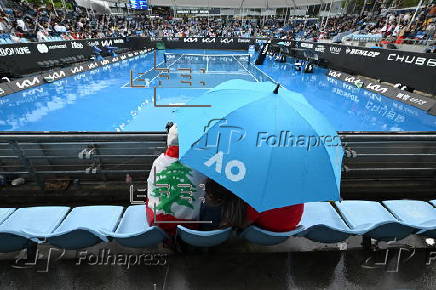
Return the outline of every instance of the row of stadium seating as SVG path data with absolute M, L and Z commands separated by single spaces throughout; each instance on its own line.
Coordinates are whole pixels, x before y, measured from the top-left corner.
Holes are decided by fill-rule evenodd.
M 65 39 L 59 36 L 48 36 L 46 40 L 45 41 L 49 42 L 60 41 L 64 41 Z
M 370 42 L 377 42 L 381 41 L 383 37 L 382 34 L 351 34 L 346 37 L 353 41 Z
M 45 70 L 57 67 L 61 67 L 68 66 L 75 63 L 86 61 L 89 60 L 84 56 L 86 55 L 79 54 L 79 55 L 57 59 L 48 60 L 44 61 L 38 61 L 37 63 L 41 70 Z M 115 49 L 116 54 L 121 54 L 129 52 L 131 50 L 128 48 L 116 48 L 116 51 Z M 110 56 L 106 52 L 104 56 Z
M 8 44 L 17 43 L 11 37 L 11 35 L 7 34 L 0 34 L 0 44 Z M 29 41 L 28 39 L 24 38 L 20 38 L 20 42 L 24 43 L 28 43 Z
M 197 247 L 209 247 L 218 245 L 232 238 L 244 238 L 250 242 L 262 245 L 274 245 L 283 242 L 292 236 L 300 236 L 316 242 L 329 243 L 335 243 L 345 241 L 349 236 L 358 235 L 372 238 L 379 241 L 397 241 L 413 234 L 436 238 L 436 200 L 428 202 L 409 200 L 393 200 L 384 202 L 360 201 L 345 201 L 332 203 L 324 202 L 313 202 L 305 204 L 305 210 L 300 224 L 295 230 L 288 232 L 273 232 L 261 229 L 255 226 L 250 226 L 238 235 L 230 228 L 220 230 L 206 231 L 191 230 L 179 225 L 178 234 L 184 242 Z M 151 226 L 146 223 L 145 205 L 132 205 L 125 209 L 120 206 L 87 206 L 72 208 L 51 206 L 23 208 L 0 208 L 0 252 L 9 252 L 23 249 L 34 243 L 41 243 L 46 242 L 56 247 L 66 249 L 77 249 L 89 247 L 101 242 L 107 242 L 113 239 L 123 246 L 135 248 L 152 247 L 166 239 L 166 234 L 156 226 Z
M 14 41 L 14 39 L 8 34 L 1 34 L 0 37 L 0 44 L 10 44 L 19 42 L 20 43 L 28 43 L 30 42 L 27 38 L 21 37 L 20 36 L 19 41 Z M 48 36 L 47 38 L 46 36 L 45 42 L 66 41 L 65 40 L 65 39 L 59 36 Z
M 80 54 L 80 55 L 62 58 L 61 59 L 57 59 L 42 61 L 38 61 L 37 63 L 39 67 L 43 70 L 61 66 L 67 66 L 78 62 L 82 62 L 87 60 L 84 55 Z

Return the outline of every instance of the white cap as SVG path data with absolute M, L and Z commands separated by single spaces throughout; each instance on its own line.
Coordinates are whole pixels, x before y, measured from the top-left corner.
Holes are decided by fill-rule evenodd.
M 178 139 L 178 133 L 177 126 L 175 123 L 169 130 L 167 137 L 167 146 L 176 146 L 179 144 Z

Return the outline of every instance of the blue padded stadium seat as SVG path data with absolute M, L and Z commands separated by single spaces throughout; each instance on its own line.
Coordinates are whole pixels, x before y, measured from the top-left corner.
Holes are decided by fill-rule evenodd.
M 419 230 L 418 234 L 436 238 L 436 209 L 429 203 L 421 201 L 409 200 L 394 200 L 390 201 L 383 201 L 383 203 L 392 213 L 395 217 L 405 224 L 409 225 Z
M 135 205 L 127 208 L 116 231 L 107 235 L 112 237 L 120 244 L 126 247 L 139 248 L 155 246 L 157 244 L 163 241 L 167 236 L 165 232 L 158 227 L 149 225 L 146 219 L 146 212 L 145 205 Z
M 380 203 L 371 201 L 344 201 L 340 202 L 336 202 L 337 207 L 351 228 L 353 233 L 357 235 L 365 235 L 374 239 L 385 241 L 400 240 L 411 234 L 415 233 L 416 229 L 408 225 L 403 223 L 397 219 Z
M 14 208 L 0 208 L 0 224 L 10 216 L 16 209 Z
M 294 230 L 286 232 L 274 232 L 262 229 L 256 226 L 252 225 L 245 229 L 240 235 L 243 239 L 244 238 L 252 243 L 263 245 L 275 245 L 283 242 L 287 240 L 290 236 L 294 236 L 300 232 L 304 229 L 302 226 L 299 226 Z
M 77 249 L 89 247 L 103 241 L 107 242 L 108 240 L 105 233 L 112 232 L 116 229 L 124 207 L 118 206 L 85 206 L 75 208 L 72 210 L 61 224 L 51 235 L 47 237 L 47 241 L 51 244 L 57 247 L 67 249 Z
M 300 224 L 305 229 L 296 236 L 303 236 L 315 242 L 330 243 L 342 242 L 351 235 L 350 229 L 333 207 L 327 202 L 311 202 L 305 203 L 304 212 Z
M 178 224 L 177 229 L 177 235 L 185 242 L 191 245 L 198 247 L 210 247 L 218 245 L 228 240 L 232 233 L 232 229 L 228 228 L 221 230 L 202 231 L 196 230 L 192 230 Z
M 6 219 L 0 225 L 0 252 L 8 252 L 20 250 L 27 247 L 30 242 L 42 242 L 46 236 L 53 232 L 65 217 L 69 211 L 69 207 L 54 207 L 49 206 L 45 207 L 40 207 L 22 208 L 15 211 Z
M 433 200 L 429 202 L 432 204 L 435 208 L 436 206 L 436 200 Z

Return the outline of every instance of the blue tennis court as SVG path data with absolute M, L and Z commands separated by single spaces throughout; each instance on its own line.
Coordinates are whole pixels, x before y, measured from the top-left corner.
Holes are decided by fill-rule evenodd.
M 314 73 L 310 74 L 294 71 L 290 63 L 278 63 L 268 58 L 262 66 L 254 66 L 255 55 L 248 58 L 246 51 L 212 50 L 175 50 L 157 51 L 156 63 L 157 71 L 155 67 L 154 53 L 139 56 L 54 82 L 0 98 L 0 130 L 13 131 L 162 131 L 166 123 L 173 119 L 174 108 L 161 105 L 182 105 L 220 83 L 232 79 L 241 79 L 253 81 L 270 81 L 279 82 L 283 87 L 303 94 L 310 103 L 328 118 L 338 131 L 436 131 L 436 117 L 416 108 L 388 98 L 327 77 L 324 69 L 316 67 Z M 131 73 L 133 77 L 133 85 L 141 87 L 131 88 Z

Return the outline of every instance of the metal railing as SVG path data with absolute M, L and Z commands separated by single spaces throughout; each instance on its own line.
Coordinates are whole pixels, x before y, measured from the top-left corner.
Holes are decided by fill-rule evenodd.
M 24 177 L 27 182 L 37 184 L 42 190 L 48 180 L 64 179 L 103 183 L 115 181 L 123 181 L 126 173 L 136 180 L 145 181 L 153 161 L 166 147 L 166 132 L 95 133 L 8 133 L 3 131 L 0 135 L 0 174 L 9 178 Z M 376 200 L 389 197 L 398 198 L 436 198 L 436 132 L 339 132 L 346 154 L 343 165 L 342 180 L 342 196 L 346 199 L 365 199 Z
M 343 197 L 350 199 L 364 199 L 373 200 L 407 198 L 414 199 L 436 199 L 436 132 L 342 132 L 341 137 L 349 158 L 345 159 L 342 176 L 341 190 Z
M 101 181 L 120 180 L 120 176 L 129 174 L 133 177 L 144 179 L 150 168 L 153 161 L 165 148 L 166 133 L 148 133 L 12 133 L 0 133 L 0 175 L 9 176 L 22 176 L 29 182 L 36 182 L 42 189 L 46 180 L 59 178 L 61 176 L 73 179 Z

